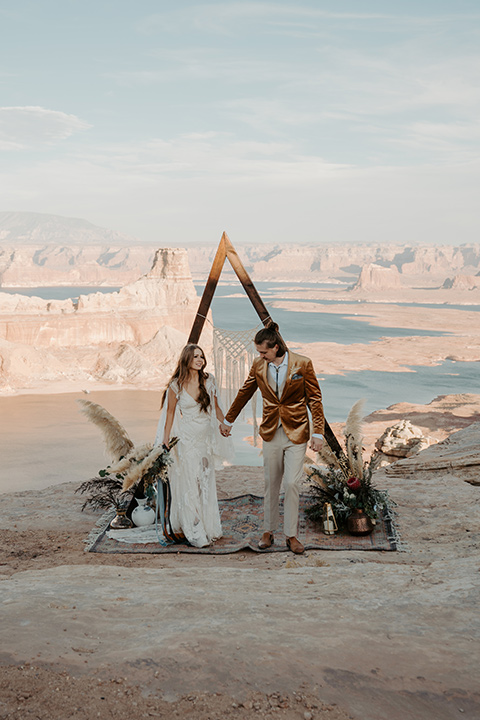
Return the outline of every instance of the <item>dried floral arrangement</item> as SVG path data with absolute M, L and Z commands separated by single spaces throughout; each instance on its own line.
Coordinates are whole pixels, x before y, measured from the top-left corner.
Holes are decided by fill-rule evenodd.
M 152 498 L 157 480 L 165 482 L 168 478 L 167 469 L 171 461 L 170 452 L 161 446 L 149 444 L 134 446 L 125 429 L 111 414 L 100 405 L 84 400 L 78 400 L 82 413 L 102 431 L 107 451 L 112 463 L 100 471 L 97 476 L 81 484 L 76 491 L 87 496 L 81 510 L 89 505 L 94 509 L 107 509 L 113 506 L 118 510 L 126 507 L 139 487 L 145 497 Z M 170 442 L 170 450 L 179 440 L 174 437 Z
M 336 456 L 325 444 L 317 458 L 323 465 L 309 465 L 304 468 L 310 480 L 310 492 L 312 504 L 306 509 L 306 513 L 314 522 L 322 522 L 325 503 L 330 503 L 339 528 L 343 527 L 354 509 L 362 509 L 371 520 L 375 520 L 379 516 L 389 500 L 386 492 L 378 490 L 372 482 L 372 474 L 375 468 L 376 460 L 373 455 L 369 462 L 364 462 L 362 456 L 362 412 L 364 400 L 359 400 L 352 408 L 348 416 L 344 431 L 346 454 L 348 461 L 348 469 L 339 463 Z

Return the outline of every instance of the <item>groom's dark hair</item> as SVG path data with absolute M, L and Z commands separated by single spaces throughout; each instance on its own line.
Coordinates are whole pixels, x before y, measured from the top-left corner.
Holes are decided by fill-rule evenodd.
M 262 329 L 257 332 L 254 339 L 254 343 L 257 345 L 261 345 L 265 342 L 267 343 L 267 347 L 272 348 L 278 344 L 277 357 L 282 357 L 288 351 L 284 341 L 279 332 L 278 324 L 272 322 L 269 326 Z

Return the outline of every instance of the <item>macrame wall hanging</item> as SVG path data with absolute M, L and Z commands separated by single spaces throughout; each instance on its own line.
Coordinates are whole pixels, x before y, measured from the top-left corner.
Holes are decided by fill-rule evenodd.
M 229 408 L 237 393 L 247 377 L 256 354 L 253 338 L 258 328 L 247 330 L 229 330 L 213 327 L 213 352 L 216 383 L 221 393 L 225 412 Z M 250 404 L 252 413 L 254 446 L 257 446 L 258 431 L 257 414 L 257 393 L 254 393 Z

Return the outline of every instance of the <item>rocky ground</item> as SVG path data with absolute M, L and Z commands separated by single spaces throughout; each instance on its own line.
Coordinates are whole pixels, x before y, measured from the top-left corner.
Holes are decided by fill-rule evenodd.
M 318 718 L 369 720 L 480 718 L 478 683 L 478 621 L 480 488 L 472 483 L 472 470 L 479 472 L 478 426 L 471 422 L 451 440 L 427 449 L 434 471 L 419 466 L 420 455 L 380 471 L 376 481 L 397 503 L 398 523 L 405 546 L 404 552 L 345 552 L 311 551 L 302 556 L 245 552 L 224 556 L 184 555 L 107 555 L 84 553 L 83 542 L 98 516 L 90 511 L 82 512 L 72 482 L 33 492 L 3 494 L 0 594 L 2 617 L 0 668 L 0 718 L 78 718 L 177 717 L 204 720 L 265 717 L 311 720 Z M 218 475 L 221 496 L 262 491 L 261 469 L 231 466 Z M 447 455 L 450 461 L 441 470 L 434 460 Z

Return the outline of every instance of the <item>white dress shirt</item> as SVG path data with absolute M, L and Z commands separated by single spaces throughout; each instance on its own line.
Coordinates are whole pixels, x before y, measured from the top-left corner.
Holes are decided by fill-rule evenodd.
M 272 361 L 268 363 L 268 371 L 267 371 L 269 383 L 274 391 L 278 388 L 278 396 L 280 397 L 286 380 L 288 367 L 288 352 L 286 352 L 281 363 L 277 364 Z

